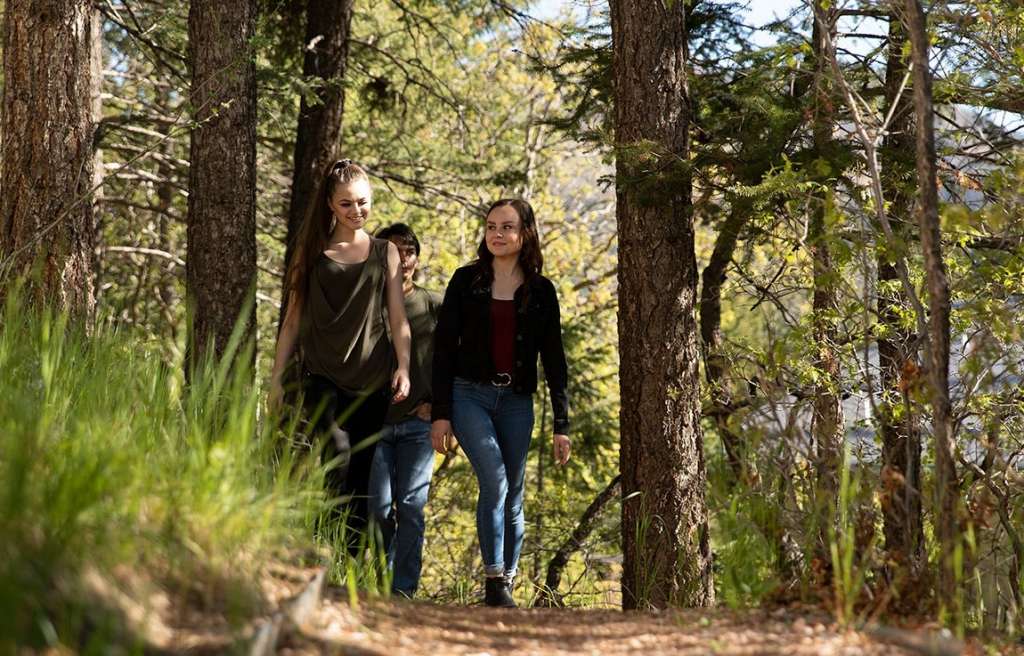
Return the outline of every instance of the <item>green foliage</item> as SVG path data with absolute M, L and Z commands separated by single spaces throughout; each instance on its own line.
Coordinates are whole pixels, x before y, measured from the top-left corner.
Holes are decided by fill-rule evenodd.
M 209 612 L 223 613 L 236 622 L 251 616 L 261 604 L 254 577 L 269 554 L 312 544 L 312 525 L 322 498 L 317 467 L 279 450 L 273 430 L 255 421 L 259 395 L 246 380 L 251 372 L 228 373 L 224 367 L 197 372 L 188 391 L 183 390 L 179 367 L 167 367 L 156 350 L 139 345 L 128 335 L 100 327 L 91 335 L 51 314 L 35 315 L 11 296 L 4 310 L 0 342 L 0 455 L 0 635 L 7 645 L 64 646 L 88 651 L 91 646 L 114 643 L 130 648 L 144 637 L 121 616 L 117 596 L 90 582 L 104 580 L 116 590 L 119 579 L 113 574 L 126 566 L 148 575 L 174 598 L 199 599 Z
M 564 27 L 564 42 L 551 59 L 539 57 L 532 60 L 533 67 L 538 72 L 550 77 L 561 90 L 566 111 L 547 120 L 551 126 L 578 141 L 601 147 L 610 147 L 613 110 L 612 48 L 608 12 L 603 10 L 596 19 L 583 25 Z
M 854 621 L 854 609 L 859 597 L 868 569 L 871 544 L 866 551 L 862 551 L 856 541 L 855 510 L 856 490 L 860 487 L 857 472 L 851 472 L 849 451 L 847 447 L 843 452 L 840 467 L 838 510 L 836 521 L 829 523 L 830 555 L 833 574 L 834 607 L 837 617 L 841 624 L 848 625 Z
M 749 518 L 768 509 L 761 507 L 767 502 L 762 498 L 745 495 L 733 497 L 726 506 L 719 506 L 716 499 L 711 500 L 715 509 L 712 530 L 715 560 L 716 599 L 732 608 L 755 607 L 781 583 L 771 545 Z
M 755 605 L 768 596 L 814 595 L 813 567 L 834 569 L 843 593 L 835 609 L 850 618 L 864 610 L 861 591 L 884 582 L 875 509 L 884 494 L 877 453 L 878 418 L 870 405 L 849 423 L 861 439 L 847 514 L 833 531 L 834 562 L 816 562 L 815 530 L 825 520 L 814 513 L 810 408 L 817 385 L 855 398 L 880 391 L 874 343 L 897 332 L 916 333 L 918 319 L 899 282 L 876 280 L 876 262 L 905 260 L 912 289 L 927 302 L 920 244 L 909 217 L 893 216 L 895 236 L 885 238 L 875 220 L 863 149 L 849 134 L 851 112 L 836 92 L 817 99 L 806 7 L 771 27 L 776 43 L 759 48 L 732 3 L 689 3 L 691 151 L 685 158 L 644 142 L 613 151 L 612 53 L 607 14 L 599 8 L 580 21 L 529 22 L 518 12 L 525 4 L 476 0 L 372 3 L 356 2 L 349 66 L 345 81 L 344 153 L 369 167 L 375 192 L 371 229 L 401 220 L 415 227 L 424 245 L 420 283 L 440 292 L 454 268 L 474 258 L 483 206 L 501 195 L 526 195 L 538 211 L 547 272 L 558 288 L 569 365 L 575 457 L 566 468 L 554 468 L 550 453 L 550 408 L 542 386 L 536 398 L 537 427 L 527 469 L 527 531 L 519 598 L 527 602 L 542 579 L 549 555 L 618 467 L 617 249 L 611 163 L 616 155 L 657 203 L 692 181 L 697 262 L 706 264 L 731 216 L 743 218 L 721 292 L 722 380 L 730 405 L 725 427 L 742 439 L 744 472 L 738 479 L 722 459 L 723 437 L 709 416 L 704 425 L 718 597 L 732 606 Z M 59 352 L 43 350 L 40 325 L 37 358 L 7 356 L 2 377 L 37 381 L 2 403 L 2 422 L 70 433 L 92 424 L 89 448 L 13 441 L 23 461 L 42 449 L 45 464 L 72 455 L 81 468 L 52 469 L 68 479 L 43 524 L 77 526 L 60 558 L 96 553 L 130 563 L 138 541 L 169 563 L 168 552 L 214 554 L 245 542 L 244 527 L 220 526 L 210 497 L 173 486 L 168 474 L 153 475 L 152 490 L 137 477 L 167 467 L 210 485 L 227 461 L 232 490 L 243 463 L 236 454 L 191 444 L 222 430 L 199 404 L 176 406 L 183 312 L 188 143 L 185 66 L 187 3 L 135 0 L 130 17 L 118 3 L 106 7 L 103 121 L 98 142 L 106 168 L 100 209 L 99 303 L 104 320 L 95 348 L 116 350 L 96 365 L 111 389 L 81 392 L 116 395 L 82 414 L 44 381 L 64 379 L 68 353 L 86 353 L 82 340 L 67 342 Z M 944 248 L 953 294 L 954 375 L 959 454 L 988 473 L 964 472 L 968 507 L 989 519 L 974 524 L 976 551 L 962 554 L 978 575 L 963 579 L 974 626 L 1008 626 L 1010 544 L 987 483 L 1005 492 L 1011 527 L 1023 511 L 1019 486 L 1021 418 L 1020 375 L 1024 162 L 1013 126 L 985 108 L 1020 108 L 1020 7 L 998 0 L 957 7 L 967 13 L 951 22 L 941 2 L 932 13 L 942 182 Z M 262 0 L 256 41 L 259 89 L 258 382 L 268 373 L 276 332 L 284 233 L 299 98 L 312 98 L 315 81 L 303 77 L 304 2 Z M 438 469 L 428 512 L 423 592 L 434 599 L 462 603 L 476 599 L 481 579 L 473 519 L 475 480 L 466 460 L 456 456 Z M 563 584 L 569 605 L 617 602 L 614 559 L 620 551 L 618 508 L 608 508 L 584 550 L 569 562 Z M 806 212 L 817 203 L 826 203 L 824 243 L 833 255 L 833 270 L 816 274 L 837 288 L 836 305 L 818 313 L 837 333 L 833 344 L 816 344 L 810 300 L 814 282 Z M 841 55 L 840 69 L 864 100 L 863 113 L 883 114 L 884 47 L 879 39 L 857 58 Z M 911 197 L 918 191 L 912 153 L 882 152 L 886 193 Z M 365 562 L 336 559 L 333 582 L 386 594 L 387 576 Z M 925 379 L 910 377 L 895 416 L 928 429 L 929 397 Z M 28 472 L 3 461 L 2 481 L 15 503 L 45 505 Z M 104 517 L 128 523 L 143 515 L 169 530 L 166 548 L 163 529 L 128 539 Z M 127 481 L 128 494 L 148 494 L 147 509 L 116 506 L 119 485 L 92 488 L 92 481 Z M 836 123 L 826 144 L 813 145 L 812 124 L 823 101 Z M 239 434 L 264 432 L 252 423 L 253 401 L 247 401 L 225 420 Z M 841 379 L 832 382 L 817 363 L 821 347 L 830 347 L 841 361 Z M 149 453 L 144 467 L 124 441 L 137 432 Z M 881 297 L 898 302 L 891 323 L 875 315 Z M 847 16 L 836 35 L 871 29 L 869 23 Z M 926 441 L 923 497 L 930 498 L 932 458 Z M 108 514 L 78 513 L 66 499 L 79 498 Z M 7 354 L 27 346 L 5 328 Z M 931 509 L 925 506 L 928 546 L 933 546 Z M 21 538 L 20 554 L 42 550 Z

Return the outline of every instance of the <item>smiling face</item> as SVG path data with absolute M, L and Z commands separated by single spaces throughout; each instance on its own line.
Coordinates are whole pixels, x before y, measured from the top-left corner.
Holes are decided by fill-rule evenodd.
M 372 199 L 369 181 L 365 179 L 357 179 L 350 182 L 337 184 L 329 201 L 329 205 L 338 222 L 344 226 L 354 231 L 362 229 L 368 221 L 372 204 Z
M 485 230 L 485 242 L 490 253 L 496 257 L 517 256 L 522 248 L 522 238 L 521 233 L 522 221 L 515 208 L 507 205 L 494 208 L 487 216 Z

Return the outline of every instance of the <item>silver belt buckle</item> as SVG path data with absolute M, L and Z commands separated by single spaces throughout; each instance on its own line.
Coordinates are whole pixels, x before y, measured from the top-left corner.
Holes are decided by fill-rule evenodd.
M 508 373 L 497 373 L 493 379 L 492 378 L 491 384 L 496 387 L 509 387 L 512 383 L 512 375 Z

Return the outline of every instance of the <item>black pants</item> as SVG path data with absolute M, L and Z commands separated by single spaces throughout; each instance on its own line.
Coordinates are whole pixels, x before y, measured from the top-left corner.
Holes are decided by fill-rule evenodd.
M 328 378 L 307 373 L 303 375 L 304 403 L 307 413 L 316 419 L 314 431 L 325 438 L 322 456 L 325 462 L 337 458 L 339 462 L 326 473 L 325 484 L 329 493 L 336 498 L 340 497 L 343 501 L 332 509 L 331 516 L 335 525 L 343 518 L 347 524 L 348 549 L 354 555 L 358 554 L 360 540 L 365 532 L 368 520 L 368 486 L 376 444 L 388 406 L 388 398 L 385 388 L 362 395 L 354 395 L 339 389 Z

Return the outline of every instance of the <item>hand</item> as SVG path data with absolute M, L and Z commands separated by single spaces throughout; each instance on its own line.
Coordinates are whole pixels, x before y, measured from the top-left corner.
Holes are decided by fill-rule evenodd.
M 278 411 L 282 404 L 284 393 L 283 387 L 278 379 L 271 382 L 270 389 L 268 393 L 267 404 L 269 412 L 273 413 Z
M 555 462 L 561 466 L 566 464 L 570 458 L 571 442 L 568 436 L 563 434 L 554 434 L 552 443 Z
M 408 370 L 399 368 L 395 373 L 392 379 L 391 388 L 394 393 L 391 403 L 398 403 L 407 398 L 410 390 L 410 383 Z
M 449 452 L 454 436 L 452 432 L 451 421 L 444 419 L 439 419 L 432 423 L 430 436 L 432 445 L 435 451 L 443 455 Z
M 416 416 L 422 420 L 429 422 L 431 417 L 431 403 L 427 402 L 422 402 L 415 408 L 414 412 L 415 416 Z

